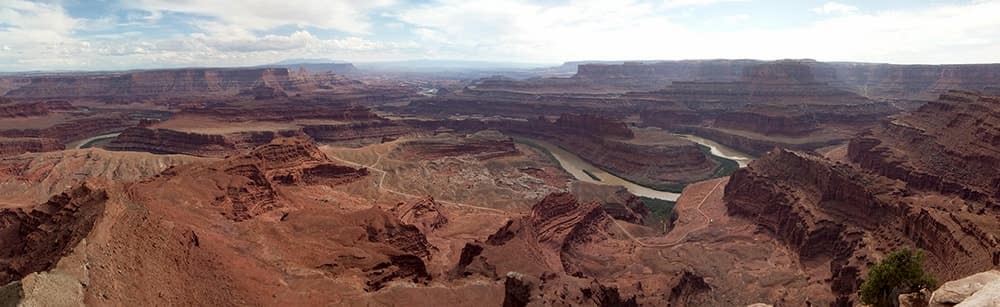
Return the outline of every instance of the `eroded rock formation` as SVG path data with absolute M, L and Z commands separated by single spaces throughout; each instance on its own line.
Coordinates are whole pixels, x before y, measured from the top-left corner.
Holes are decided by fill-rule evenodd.
M 614 218 L 636 224 L 644 224 L 644 220 L 650 212 L 641 199 L 627 190 L 623 187 L 617 186 L 601 185 L 579 181 L 572 183 L 571 190 L 574 196 L 584 202 L 588 202 L 595 201 L 600 203 L 605 211 Z
M 53 100 L 51 101 L 17 104 L 8 105 L 8 103 L 0 103 L 0 118 L 26 117 L 46 115 L 55 110 L 71 110 L 75 108 L 67 101 L 61 100 Z
M 241 90 L 249 89 L 261 84 L 280 89 L 296 89 L 296 77 L 289 69 L 279 68 L 191 68 L 187 69 L 153 70 L 119 73 L 80 75 L 59 75 L 32 77 L 30 83 L 6 93 L 8 97 L 23 98 L 94 98 L 117 97 L 198 96 L 216 93 L 237 93 Z
M 653 186 L 676 184 L 710 177 L 719 166 L 718 162 L 711 159 L 694 143 L 686 142 L 647 144 L 629 138 L 634 135 L 621 123 L 594 116 L 564 115 L 554 122 L 541 118 L 533 119 L 525 122 L 513 121 L 508 122 L 500 129 L 506 133 L 531 137 L 551 142 L 574 153 L 587 161 L 629 180 Z
M 400 203 L 389 211 L 397 216 L 403 223 L 414 225 L 421 229 L 425 234 L 445 226 L 449 221 L 448 212 L 437 202 L 431 196 L 417 201 Z
M 911 246 L 929 251 L 929 270 L 937 276 L 948 278 L 992 266 L 991 257 L 1000 244 L 989 225 L 996 222 L 981 219 L 978 213 L 959 209 L 943 198 L 929 194 L 918 195 L 897 181 L 868 172 L 856 166 L 833 162 L 818 156 L 786 150 L 776 150 L 753 162 L 748 168 L 735 172 L 726 188 L 726 204 L 730 214 L 746 217 L 795 251 L 805 266 L 828 263 L 831 275 L 830 290 L 838 296 L 837 305 L 850 304 L 867 269 L 881 255 L 900 247 Z
M 413 128 L 395 121 L 383 120 L 376 120 L 372 121 L 364 121 L 340 124 L 320 125 L 308 125 L 303 127 L 302 131 L 318 141 L 349 146 L 355 146 L 367 144 L 378 143 L 388 140 L 394 139 L 413 132 Z
M 334 164 L 309 140 L 298 138 L 278 138 L 268 144 L 257 147 L 246 154 L 230 157 L 214 166 L 206 167 L 194 165 L 168 170 L 163 173 L 164 177 L 191 176 L 210 178 L 222 177 L 228 179 L 222 194 L 213 197 L 213 203 L 222 209 L 223 214 L 237 221 L 246 220 L 283 206 L 279 199 L 277 184 L 310 184 L 337 185 L 357 180 L 369 174 L 366 169 L 358 169 Z
M 970 92 L 953 91 L 942 95 L 938 101 L 928 103 L 915 112 L 886 120 L 878 127 L 853 139 L 848 149 L 848 156 L 853 162 L 887 177 L 904 181 L 913 189 L 934 191 L 976 201 L 1000 200 L 1000 126 L 1000 98 L 983 96 Z
M 407 141 L 399 145 L 393 155 L 401 159 L 411 161 L 420 161 L 433 160 L 448 157 L 454 157 L 470 155 L 482 160 L 520 154 L 511 138 L 496 131 L 490 130 L 486 130 L 466 135 L 455 135 L 448 132 L 434 136 Z
M 643 123 L 702 135 L 734 148 L 756 154 L 763 153 L 777 145 L 809 150 L 845 141 L 853 134 L 866 126 L 873 125 L 881 118 L 897 111 L 894 107 L 886 103 L 875 102 L 849 91 L 837 88 L 825 82 L 818 81 L 808 63 L 792 61 L 780 61 L 771 63 L 745 66 L 742 80 L 734 82 L 675 82 L 661 91 L 632 94 L 634 99 L 641 102 L 648 111 L 640 113 Z
M 104 209 L 104 204 L 108 197 L 104 191 L 81 185 L 68 192 L 53 197 L 45 203 L 27 209 L 0 209 L 0 271 L 0 284 L 5 284 L 19 279 L 30 273 L 51 269 L 64 256 L 70 253 L 82 239 L 88 236 Z
M 125 114 L 119 113 L 112 113 L 105 115 L 101 115 L 74 117 L 54 123 L 50 126 L 43 128 L 29 128 L 23 129 L 19 128 L 0 130 L 0 137 L 19 138 L 44 138 L 55 139 L 63 143 L 79 140 L 92 136 L 122 130 L 135 125 L 138 121 L 132 119 Z
M 206 157 L 224 157 L 238 154 L 258 146 L 270 143 L 274 139 L 285 137 L 304 137 L 303 132 L 296 130 L 272 131 L 251 131 L 222 134 L 205 134 L 147 127 L 135 127 L 127 129 L 105 146 L 107 150 L 148 152 L 159 154 L 183 154 Z
M 12 156 L 30 152 L 43 152 L 61 150 L 66 147 L 57 139 L 45 138 L 6 138 L 0 137 L 0 157 Z

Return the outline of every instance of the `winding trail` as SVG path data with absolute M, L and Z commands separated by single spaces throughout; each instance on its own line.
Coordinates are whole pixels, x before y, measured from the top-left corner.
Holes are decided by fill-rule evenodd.
M 381 162 L 383 155 L 376 153 L 378 157 L 376 161 L 370 165 L 364 165 L 351 161 L 346 160 L 332 155 L 326 155 L 333 159 L 350 165 L 356 167 L 360 167 L 370 169 L 381 173 L 377 188 L 384 191 L 410 198 L 421 198 L 421 196 L 392 189 L 384 186 L 384 181 L 388 171 L 374 167 Z M 485 207 L 438 199 L 434 200 L 440 203 L 460 207 L 461 207 L 494 212 L 506 215 L 508 212 L 501 210 Z
M 691 233 L 706 228 L 711 224 L 712 219 L 700 209 L 702 206 L 710 196 L 712 196 L 725 180 L 719 180 L 711 190 L 704 196 L 695 209 L 701 214 L 705 221 L 705 224 L 700 227 L 692 229 L 683 234 L 682 236 L 673 242 L 669 243 L 661 243 L 657 244 L 645 243 L 641 239 L 634 236 L 615 219 L 611 219 L 620 230 L 628 237 L 641 247 L 654 248 L 671 247 L 684 242 Z

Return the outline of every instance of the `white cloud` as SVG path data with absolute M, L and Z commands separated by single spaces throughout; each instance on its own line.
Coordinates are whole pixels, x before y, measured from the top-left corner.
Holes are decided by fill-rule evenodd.
M 993 15 L 1000 10 L 1000 1 L 991 1 L 958 5 L 937 5 L 920 8 L 869 13 L 843 8 L 829 10 L 853 12 L 849 14 L 833 14 L 813 22 L 786 28 L 760 28 L 744 23 L 739 27 L 696 29 L 669 18 L 652 3 L 635 1 L 616 2 L 579 0 L 563 6 L 549 6 L 517 0 L 498 0 L 485 4 L 453 0 L 443 0 L 432 4 L 400 11 L 396 17 L 414 27 L 417 36 L 431 48 L 428 53 L 438 56 L 470 59 L 548 61 L 587 60 L 726 58 L 756 58 L 765 59 L 798 58 L 884 62 L 917 63 L 1000 62 L 1000 20 Z M 738 14 L 731 21 L 746 19 Z
M 285 25 L 310 26 L 326 29 L 333 29 L 345 32 L 359 34 L 369 33 L 371 29 L 371 22 L 368 17 L 368 11 L 393 4 L 393 0 L 344 0 L 336 1 L 314 0 L 215 0 L 211 1 L 191 0 L 126 0 L 127 5 L 133 8 L 152 12 L 152 18 L 159 18 L 163 12 L 177 12 L 210 17 L 225 23 L 250 30 L 265 30 Z
M 78 25 L 79 21 L 67 15 L 61 6 L 53 4 L 44 3 L 20 0 L 6 0 L 0 8 L 0 24 L 4 24 L 21 29 L 28 29 L 36 31 L 49 31 L 57 33 L 67 33 Z
M 854 6 L 837 2 L 831 2 L 826 3 L 822 6 L 812 9 L 813 13 L 824 14 L 848 14 L 853 13 L 858 11 L 858 8 Z
M 462 59 L 555 61 L 593 57 L 634 57 L 650 43 L 656 41 L 655 37 L 683 31 L 667 19 L 654 13 L 658 4 L 634 1 L 616 1 L 580 0 L 564 6 L 549 6 L 517 0 L 498 0 L 487 3 L 455 0 L 446 0 L 429 5 L 403 10 L 397 13 L 396 18 L 415 27 L 416 34 L 431 46 L 429 52 L 435 56 Z
M 752 15 L 746 14 L 738 14 L 734 15 L 729 15 L 724 17 L 723 19 L 727 22 L 733 23 L 744 22 L 750 19 Z
M 748 0 L 664 0 L 662 6 L 665 8 L 675 8 L 682 7 L 701 6 L 705 6 L 728 2 L 744 2 Z
M 568 0 L 559 3 L 522 0 L 496 0 L 489 2 L 454 0 L 438 0 L 418 5 L 393 5 L 387 0 L 379 0 L 371 4 L 358 1 L 304 1 L 285 5 L 295 9 L 270 9 L 280 2 L 268 0 L 228 0 L 197 2 L 193 0 L 127 0 L 133 8 L 141 7 L 149 13 L 127 15 L 114 20 L 103 18 L 88 20 L 70 17 L 59 5 L 16 0 L 0 0 L 0 57 L 0 70 L 69 69 L 110 69 L 148 67 L 257 65 L 289 58 L 332 58 L 340 60 L 389 60 L 423 58 L 536 62 L 589 60 L 727 58 L 815 58 L 821 60 L 838 60 L 911 63 L 1000 62 L 1000 20 L 994 16 L 1000 9 L 998 0 L 871 12 L 828 5 L 818 8 L 813 20 L 781 28 L 757 26 L 756 10 L 704 16 L 693 23 L 673 8 L 715 4 L 726 0 L 651 0 Z M 202 16 L 187 19 L 194 31 L 162 37 L 148 36 L 147 28 L 172 27 L 178 16 L 166 12 L 180 12 Z M 128 22 L 127 31 L 80 35 L 81 29 L 108 29 L 109 21 Z M 391 40 L 374 32 L 370 15 L 391 21 Z M 344 31 L 347 35 L 327 36 L 330 31 L 316 31 L 314 27 Z M 304 27 L 297 29 L 272 29 L 289 25 Z M 349 18 L 337 19 L 348 11 Z

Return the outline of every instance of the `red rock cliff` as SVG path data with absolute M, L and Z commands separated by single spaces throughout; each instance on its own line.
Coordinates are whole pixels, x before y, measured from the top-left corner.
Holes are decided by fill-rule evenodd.
M 901 115 L 887 120 L 869 132 L 858 136 L 851 141 L 848 150 L 849 159 L 863 167 L 888 177 L 905 181 L 912 188 L 956 195 L 971 200 L 984 201 L 1000 199 L 1000 101 L 1000 97 L 989 97 L 970 92 L 953 91 L 942 95 L 936 102 L 930 102 L 911 114 Z
M 829 260 L 831 292 L 838 297 L 837 305 L 850 305 L 866 271 L 880 256 L 904 245 L 929 251 L 928 269 L 937 276 L 946 278 L 978 271 L 993 265 L 992 258 L 1000 243 L 996 238 L 995 221 L 983 221 L 977 213 L 957 209 L 946 202 L 936 201 L 932 198 L 914 197 L 912 192 L 896 181 L 867 172 L 853 165 L 832 162 L 817 156 L 785 150 L 776 150 L 764 156 L 732 175 L 725 191 L 726 205 L 730 214 L 747 218 L 798 253 L 804 267 L 821 266 Z
M 73 98 L 134 97 L 179 96 L 200 96 L 216 93 L 227 93 L 232 94 L 261 85 L 282 89 L 294 88 L 295 77 L 288 69 L 282 68 L 193 68 L 185 69 L 154 70 L 104 74 L 64 75 L 32 77 L 30 83 L 7 93 L 7 96 L 17 98 Z

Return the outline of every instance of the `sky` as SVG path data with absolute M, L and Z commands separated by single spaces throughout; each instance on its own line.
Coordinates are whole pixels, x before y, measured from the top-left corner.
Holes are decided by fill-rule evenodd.
M 663 60 L 729 58 L 777 59 L 808 58 L 824 61 L 851 61 L 931 64 L 1000 62 L 1000 0 L 935 1 L 925 0 L 853 1 L 655 0 L 173 0 L 0 0 L 0 71 L 55 70 L 109 70 L 171 67 L 260 65 L 290 59 L 323 59 L 358 62 L 434 59 L 554 64 L 580 60 Z

